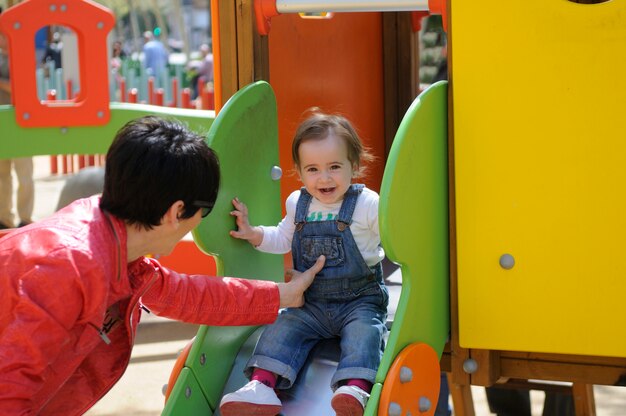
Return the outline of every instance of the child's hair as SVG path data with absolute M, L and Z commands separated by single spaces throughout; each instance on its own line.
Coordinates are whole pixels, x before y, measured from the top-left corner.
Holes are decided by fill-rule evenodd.
M 344 140 L 347 146 L 348 152 L 348 159 L 354 167 L 354 177 L 362 177 L 365 171 L 364 163 L 373 161 L 374 157 L 362 143 L 352 124 L 343 116 L 335 114 L 326 114 L 322 112 L 317 108 L 313 108 L 306 111 L 312 113 L 298 127 L 294 136 L 292 147 L 292 158 L 297 169 L 300 165 L 299 150 L 300 145 L 305 142 L 311 140 L 322 140 L 328 137 L 331 133 Z

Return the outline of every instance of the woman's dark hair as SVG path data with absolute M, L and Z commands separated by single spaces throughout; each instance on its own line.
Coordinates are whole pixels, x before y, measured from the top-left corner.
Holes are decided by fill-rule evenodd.
M 100 207 L 129 223 L 149 229 L 161 223 L 161 219 L 173 203 L 179 200 L 184 202 L 183 218 L 191 218 L 201 207 L 193 205 L 196 200 L 214 204 L 218 193 L 220 181 L 219 161 L 216 154 L 207 144 L 202 136 L 191 131 L 178 121 L 152 116 L 147 116 L 129 122 L 119 130 L 106 156 L 105 177 L 104 187 Z

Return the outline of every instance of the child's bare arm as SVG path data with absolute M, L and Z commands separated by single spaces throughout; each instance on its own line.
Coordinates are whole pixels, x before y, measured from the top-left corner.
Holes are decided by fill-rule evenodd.
M 237 231 L 230 231 L 230 235 L 235 238 L 247 240 L 251 244 L 254 246 L 260 245 L 263 240 L 263 229 L 257 226 L 251 226 L 248 219 L 248 210 L 245 204 L 236 197 L 232 201 L 232 202 L 235 209 L 230 214 L 236 218 L 236 222 L 238 229 Z

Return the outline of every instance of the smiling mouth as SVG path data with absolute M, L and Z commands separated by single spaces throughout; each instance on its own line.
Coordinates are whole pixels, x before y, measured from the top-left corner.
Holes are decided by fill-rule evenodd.
M 324 195 L 332 193 L 335 189 L 334 187 L 330 188 L 319 188 L 319 191 Z

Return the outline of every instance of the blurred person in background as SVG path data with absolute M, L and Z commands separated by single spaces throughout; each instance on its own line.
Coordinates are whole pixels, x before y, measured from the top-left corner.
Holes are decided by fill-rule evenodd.
M 153 76 L 155 79 L 155 86 L 160 87 L 164 86 L 163 78 L 166 74 L 169 54 L 165 46 L 158 38 L 161 30 L 155 30 L 156 33 L 149 31 L 144 32 L 144 44 L 143 48 L 144 58 L 143 62 L 148 76 Z

